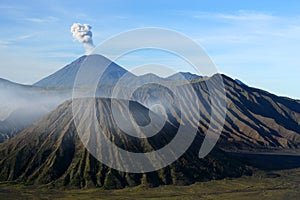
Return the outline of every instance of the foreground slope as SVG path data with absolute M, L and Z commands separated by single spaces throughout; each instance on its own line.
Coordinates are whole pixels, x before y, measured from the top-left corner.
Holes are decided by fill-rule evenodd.
M 155 186 L 163 184 L 189 184 L 199 181 L 229 177 L 237 177 L 249 172 L 245 167 L 236 160 L 229 159 L 224 152 L 216 149 L 204 159 L 199 159 L 197 156 L 202 140 L 199 134 L 189 149 L 180 159 L 169 166 L 155 172 L 140 174 L 136 174 L 124 173 L 111 169 L 97 161 L 85 148 L 82 144 L 76 132 L 72 115 L 71 103 L 70 101 L 63 104 L 17 136 L 0 145 L 0 177 L 1 181 L 10 181 L 14 180 L 37 184 L 52 184 L 57 186 L 78 187 L 92 187 L 96 186 L 108 188 L 122 188 L 128 186 L 141 185 Z M 126 150 L 138 152 L 146 152 L 160 148 L 170 141 L 176 132 L 178 126 L 166 123 L 163 129 L 155 136 L 145 139 L 138 139 L 130 137 L 121 131 L 117 126 L 111 116 L 110 99 L 97 99 L 96 104 L 99 119 L 108 138 L 116 144 Z M 149 110 L 143 106 L 135 102 L 130 102 L 130 107 L 132 114 L 138 116 L 136 119 L 138 123 L 143 123 L 149 120 Z M 88 120 L 83 124 L 91 130 L 96 128 L 92 120 Z M 118 100 L 118 107 L 121 111 L 124 106 L 124 101 Z

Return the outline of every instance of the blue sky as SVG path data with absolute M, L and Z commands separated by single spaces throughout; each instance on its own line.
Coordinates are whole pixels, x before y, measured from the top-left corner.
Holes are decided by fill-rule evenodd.
M 276 94 L 300 99 L 300 92 L 298 88 L 300 84 L 300 1 L 238 0 L 215 1 L 211 0 L 203 1 L 155 1 L 66 1 L 6 1 L 0 0 L 0 21 L 1 25 L 0 38 L 0 54 L 1 58 L 0 77 L 21 83 L 31 84 L 55 71 L 82 55 L 85 51 L 83 46 L 72 38 L 70 27 L 74 22 L 87 23 L 92 26 L 94 44 L 98 44 L 113 35 L 129 29 L 148 27 L 158 27 L 172 29 L 180 32 L 190 37 L 202 46 L 215 63 L 220 72 L 239 79 L 252 86 L 267 90 Z

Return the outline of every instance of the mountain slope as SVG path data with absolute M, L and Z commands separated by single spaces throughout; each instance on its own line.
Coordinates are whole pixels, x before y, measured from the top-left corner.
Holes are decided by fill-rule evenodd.
M 300 148 L 300 105 L 299 101 L 283 97 L 280 97 L 258 89 L 239 84 L 234 80 L 224 75 L 222 75 L 226 92 L 227 100 L 227 113 L 224 126 L 219 143 L 225 150 L 263 150 Z M 197 79 L 191 81 L 197 97 L 190 93 L 185 89 L 186 85 L 179 85 L 178 89 L 186 100 L 187 104 L 193 104 L 188 100 L 198 98 L 200 101 L 199 106 L 201 109 L 201 119 L 190 119 L 195 122 L 200 121 L 199 129 L 202 134 L 206 132 L 210 122 L 210 107 L 211 105 L 206 82 L 210 82 L 213 87 L 213 94 L 220 98 L 218 91 L 221 88 L 217 81 L 218 75 L 209 78 Z M 168 102 L 174 102 L 174 95 L 166 88 L 152 84 L 140 88 L 134 92 L 133 99 L 150 108 L 158 104 L 163 104 L 170 114 L 179 106 Z M 188 115 L 193 117 L 192 111 L 184 109 L 183 112 L 191 113 Z
M 76 132 L 72 115 L 71 103 L 70 101 L 63 104 L 17 136 L 0 145 L 0 177 L 1 181 L 7 181 L 14 180 L 37 184 L 51 184 L 56 186 L 77 187 L 92 187 L 97 186 L 107 188 L 122 188 L 128 186 L 140 185 L 155 186 L 163 184 L 189 184 L 199 181 L 229 177 L 236 177 L 249 172 L 239 161 L 228 158 L 225 153 L 217 149 L 204 159 L 197 158 L 199 148 L 203 140 L 198 133 L 194 142 L 188 150 L 180 159 L 169 166 L 155 172 L 140 174 L 123 173 L 109 168 L 99 162 L 92 156 L 87 151 L 82 144 Z M 112 118 L 109 99 L 96 99 L 96 107 L 100 122 L 106 135 L 117 145 L 128 151 L 143 152 L 162 147 L 167 142 L 173 138 L 172 133 L 176 132 L 177 127 L 168 123 L 164 127 L 157 135 L 151 138 L 143 139 L 138 139 L 128 136 L 119 129 Z M 149 110 L 135 102 L 130 102 L 130 109 L 132 113 L 138 114 L 137 123 L 142 123 L 148 120 Z M 84 126 L 91 127 L 86 130 L 92 130 L 96 128 L 92 120 L 87 120 Z M 122 113 L 124 105 L 124 101 L 118 100 L 117 104 Z
M 295 100 L 283 97 L 279 97 L 264 91 L 244 85 L 237 84 L 236 81 L 224 75 L 222 75 L 226 91 L 227 101 L 227 113 L 226 120 L 221 137 L 220 143 L 224 142 L 223 147 L 229 149 L 233 148 L 240 149 L 254 150 L 263 149 L 277 149 L 300 148 L 300 104 Z M 195 82 L 195 87 L 199 95 L 204 87 L 203 83 Z M 213 81 L 214 77 L 213 77 L 208 81 Z
M 229 77 L 223 76 L 227 92 L 228 106 L 226 125 L 224 129 L 224 136 L 227 136 L 231 140 L 236 141 L 249 146 L 259 146 L 265 148 L 271 147 L 284 148 L 300 148 L 300 102 L 289 98 L 275 96 L 265 91 L 243 85 L 236 84 L 236 82 Z

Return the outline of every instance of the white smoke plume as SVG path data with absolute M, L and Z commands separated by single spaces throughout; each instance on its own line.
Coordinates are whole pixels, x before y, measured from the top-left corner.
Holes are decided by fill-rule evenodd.
M 71 32 L 74 38 L 84 45 L 86 50 L 86 53 L 87 55 L 91 53 L 93 49 L 94 45 L 93 44 L 91 28 L 92 28 L 89 24 L 85 24 L 75 23 L 71 26 Z

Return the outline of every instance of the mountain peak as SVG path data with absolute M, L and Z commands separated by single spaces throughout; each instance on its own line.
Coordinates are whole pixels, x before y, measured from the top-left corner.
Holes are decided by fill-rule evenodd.
M 74 84 L 75 79 L 77 75 L 78 70 L 79 70 L 81 65 L 88 59 L 86 58 L 93 58 L 97 59 L 97 66 L 94 67 L 99 67 L 106 66 L 108 62 L 109 63 L 110 63 L 103 75 L 104 75 L 105 79 L 107 79 L 108 83 L 112 83 L 114 82 L 126 73 L 127 73 L 127 71 L 115 63 L 111 61 L 107 58 L 103 56 L 99 55 L 84 55 L 64 67 L 56 72 L 52 74 L 33 84 L 34 86 L 47 87 L 72 87 Z M 93 69 L 96 70 L 98 69 Z

